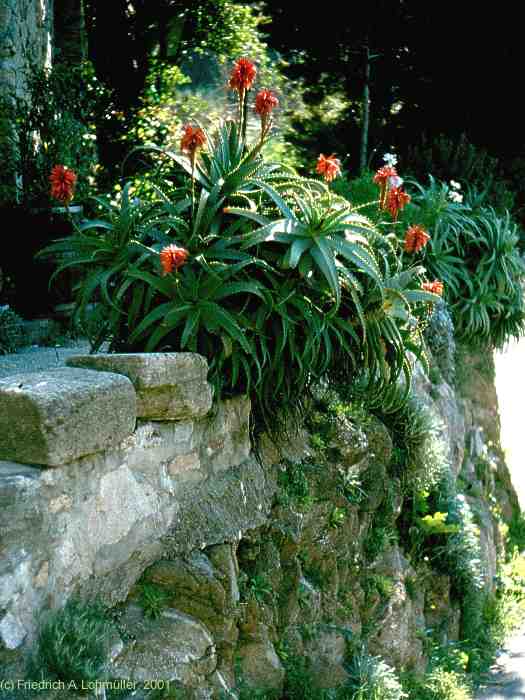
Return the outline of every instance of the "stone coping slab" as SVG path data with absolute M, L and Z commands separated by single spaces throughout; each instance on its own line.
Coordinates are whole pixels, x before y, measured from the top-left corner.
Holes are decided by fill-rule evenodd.
M 207 380 L 208 365 L 205 358 L 195 353 L 182 352 L 180 353 L 105 353 L 93 355 L 78 355 L 70 357 L 65 361 L 68 366 L 108 372 L 114 372 L 128 377 L 137 391 L 137 417 L 155 420 L 179 420 L 204 417 L 212 407 L 212 389 Z
M 61 368 L 44 372 L 17 374 L 0 380 L 0 459 L 27 464 L 54 466 L 65 464 L 86 455 L 98 452 L 118 444 L 134 431 L 136 422 L 136 395 L 131 381 L 126 377 L 116 374 L 71 368 Z

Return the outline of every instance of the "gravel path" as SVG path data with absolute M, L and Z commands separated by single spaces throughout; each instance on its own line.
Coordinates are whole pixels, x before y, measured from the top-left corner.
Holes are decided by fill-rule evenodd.
M 523 632 L 509 639 L 491 670 L 489 680 L 481 687 L 476 695 L 476 700 L 525 700 L 525 633 Z
M 89 343 L 86 341 L 79 341 L 67 347 L 43 347 L 35 346 L 24 348 L 15 354 L 4 355 L 0 355 L 0 378 L 19 373 L 44 371 L 50 369 L 63 366 L 67 357 L 77 354 L 89 353 Z

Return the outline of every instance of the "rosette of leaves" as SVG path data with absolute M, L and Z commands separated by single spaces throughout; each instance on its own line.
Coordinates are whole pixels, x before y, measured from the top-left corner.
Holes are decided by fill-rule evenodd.
M 109 656 L 111 641 L 115 634 L 115 630 L 105 608 L 99 602 L 87 602 L 73 598 L 68 601 L 62 609 L 51 611 L 41 617 L 36 642 L 36 649 L 29 662 L 29 677 L 34 680 L 61 681 L 68 683 L 72 681 L 79 685 L 86 683 L 104 679 L 105 665 Z
M 364 649 L 353 657 L 348 669 L 349 677 L 347 686 L 353 700 L 400 700 L 407 697 L 393 667 L 389 666 L 381 657 L 369 655 Z
M 474 218 L 470 226 L 464 230 L 458 248 L 466 263 L 461 280 L 461 291 L 451 304 L 457 336 L 467 344 L 477 346 L 489 344 L 499 349 L 512 337 L 519 338 L 525 330 L 525 306 L 523 298 L 523 281 L 525 277 L 525 264 L 518 250 L 519 232 L 518 227 L 510 218 L 508 212 L 502 216 L 491 209 L 483 209 Z
M 105 319 L 92 343 L 95 351 L 104 340 L 111 339 L 116 348 L 129 329 L 126 325 L 126 315 L 122 309 L 123 304 L 129 305 L 128 313 L 132 314 L 135 307 L 141 303 L 146 291 L 146 287 L 133 280 L 133 290 L 127 275 L 130 266 L 156 252 L 146 244 L 153 244 L 157 239 L 164 240 L 165 232 L 170 225 L 169 217 L 160 214 L 157 205 L 148 204 L 131 197 L 131 184 L 124 186 L 119 202 L 111 202 L 101 197 L 93 198 L 102 214 L 101 218 L 84 221 L 75 226 L 74 233 L 66 238 L 55 241 L 38 254 L 43 257 L 54 257 L 59 263 L 50 281 L 66 270 L 73 268 L 80 274 L 76 289 L 76 318 L 85 325 L 90 303 L 99 303 L 103 309 L 101 314 Z
M 280 214 L 280 218 L 271 218 L 250 210 L 235 208 L 231 212 L 256 222 L 259 226 L 242 237 L 241 249 L 256 249 L 259 255 L 265 256 L 264 248 L 280 249 L 279 267 L 291 271 L 300 282 L 305 294 L 311 296 L 313 290 L 324 300 L 326 320 L 339 335 L 330 365 L 336 357 L 338 348 L 343 350 L 344 357 L 339 358 L 337 365 L 344 367 L 349 377 L 358 373 L 367 376 L 367 392 L 375 383 L 384 401 L 386 386 L 394 384 L 400 373 L 404 371 L 409 386 L 409 367 L 406 354 L 409 349 L 420 355 L 419 314 L 438 298 L 420 288 L 424 268 L 420 267 L 402 270 L 392 244 L 368 219 L 357 212 L 346 201 L 323 192 L 306 188 L 299 193 L 292 193 L 291 202 L 287 201 L 271 188 L 262 186 Z
M 525 265 L 518 249 L 519 229 L 508 214 L 499 214 L 493 208 L 471 206 L 476 202 L 455 203 L 448 199 L 448 185 L 430 179 L 430 185 L 426 188 L 413 182 L 416 192 L 408 217 L 424 223 L 431 234 L 431 240 L 425 250 L 423 261 L 430 278 L 440 279 L 444 284 L 444 296 L 451 309 L 457 338 L 465 344 L 476 347 L 502 347 L 510 338 L 522 336 L 525 326 L 525 309 L 522 286 L 525 275 Z

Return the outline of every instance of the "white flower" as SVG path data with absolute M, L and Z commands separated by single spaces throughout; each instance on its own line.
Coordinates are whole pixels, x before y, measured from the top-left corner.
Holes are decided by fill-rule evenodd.
M 392 153 L 385 153 L 383 157 L 383 161 L 388 165 L 392 167 L 396 165 L 398 161 L 396 155 Z
M 448 198 L 451 202 L 458 203 L 462 203 L 463 201 L 463 195 L 460 194 L 456 191 L 450 191 L 448 194 Z
M 395 188 L 401 187 L 403 183 L 403 179 L 401 177 L 397 176 L 392 176 L 388 178 L 390 187 Z
M 452 180 L 450 182 L 450 186 L 454 189 L 459 190 L 457 189 L 461 189 L 461 184 L 456 181 Z

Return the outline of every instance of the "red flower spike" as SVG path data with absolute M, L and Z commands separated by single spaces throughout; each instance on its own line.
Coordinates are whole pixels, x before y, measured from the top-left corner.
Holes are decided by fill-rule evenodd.
M 423 290 L 433 293 L 437 295 L 442 296 L 444 287 L 443 282 L 436 280 L 432 282 L 424 282 L 421 286 Z
M 386 207 L 396 222 L 397 220 L 399 211 L 400 211 L 411 201 L 411 197 L 400 188 L 402 187 L 393 187 L 388 193 L 386 200 Z
M 429 235 L 420 225 L 413 225 L 408 228 L 405 237 L 404 246 L 404 250 L 409 253 L 417 253 L 427 244 L 430 239 Z
M 375 184 L 381 185 L 386 183 L 390 177 L 397 177 L 397 172 L 395 168 L 391 166 L 383 166 L 378 170 L 374 176 L 373 180 Z
M 52 169 L 49 179 L 51 185 L 50 196 L 54 199 L 68 206 L 74 195 L 74 189 L 77 179 L 76 173 L 71 169 L 63 165 L 55 165 Z
M 323 175 L 326 182 L 331 182 L 338 176 L 341 174 L 341 165 L 340 160 L 336 158 L 334 153 L 330 157 L 326 157 L 321 153 L 317 161 L 316 172 L 319 174 Z
M 188 124 L 183 127 L 184 132 L 181 139 L 180 148 L 183 153 L 189 153 L 192 157 L 200 147 L 201 148 L 206 144 L 206 136 L 201 128 L 195 128 Z
M 180 148 L 183 153 L 188 153 L 191 161 L 192 169 L 194 171 L 197 155 L 197 151 L 205 145 L 206 141 L 206 137 L 202 129 L 197 127 L 195 128 L 188 124 L 183 127 L 183 135 L 181 139 Z
M 279 100 L 271 90 L 263 89 L 256 94 L 254 111 L 261 116 L 268 115 L 273 111 L 273 109 L 279 106 Z
M 230 88 L 238 91 L 242 95 L 248 90 L 250 90 L 256 77 L 257 71 L 253 63 L 248 58 L 240 58 L 235 63 L 230 76 L 229 84 Z
M 271 127 L 271 114 L 274 108 L 279 107 L 279 100 L 271 90 L 263 89 L 256 94 L 254 110 L 261 118 L 261 142 L 269 132 Z
M 190 253 L 185 249 L 172 244 L 163 248 L 160 253 L 160 260 L 163 271 L 163 276 L 170 274 L 173 270 L 177 270 L 186 263 Z
M 380 186 L 380 200 L 379 205 L 381 209 L 385 208 L 386 198 L 388 185 L 390 181 L 390 178 L 397 178 L 398 176 L 396 169 L 391 166 L 385 165 L 378 170 L 374 176 L 373 181 Z

